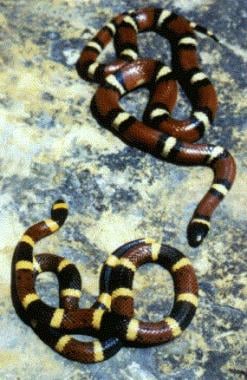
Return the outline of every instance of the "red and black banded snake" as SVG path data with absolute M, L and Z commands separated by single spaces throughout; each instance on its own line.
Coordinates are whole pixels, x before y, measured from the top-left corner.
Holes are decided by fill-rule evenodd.
M 215 90 L 209 79 L 200 69 L 196 49 L 197 43 L 194 30 L 206 34 L 218 42 L 218 40 L 212 32 L 169 11 L 156 8 L 145 8 L 119 15 L 106 24 L 84 48 L 77 62 L 76 67 L 80 76 L 84 79 L 100 83 L 90 106 L 93 114 L 99 123 L 108 128 L 129 144 L 151 153 L 161 159 L 177 164 L 206 166 L 212 169 L 214 173 L 214 177 L 212 185 L 195 210 L 188 226 L 187 235 L 189 244 L 193 247 L 200 245 L 209 231 L 211 217 L 215 209 L 230 189 L 234 181 L 236 169 L 234 160 L 230 153 L 221 146 L 205 144 L 191 144 L 200 138 L 213 121 L 217 108 L 217 98 Z M 138 59 L 137 34 L 146 31 L 154 31 L 169 40 L 172 52 L 172 69 L 150 59 Z M 138 121 L 119 106 L 119 99 L 139 86 L 147 86 L 150 91 L 150 99 L 144 113 L 143 122 Z M 191 117 L 183 121 L 173 119 L 170 114 L 175 104 L 177 91 L 176 80 L 178 80 L 189 99 L 192 106 Z M 113 38 L 118 59 L 108 65 L 99 63 L 98 58 L 105 47 Z
M 26 324 L 30 325 L 39 337 L 54 350 L 67 358 L 85 363 L 95 363 L 109 358 L 121 348 L 124 342 L 130 342 L 146 346 L 163 343 L 175 338 L 188 326 L 195 313 L 198 301 L 198 289 L 197 280 L 192 266 L 188 258 L 177 250 L 166 245 L 157 243 L 151 239 L 139 239 L 123 245 L 107 258 L 102 268 L 100 278 L 100 294 L 92 307 L 88 309 L 81 309 L 78 305 L 81 294 L 81 279 L 77 269 L 69 260 L 55 255 L 45 254 L 33 255 L 33 250 L 35 243 L 57 231 L 63 224 L 67 216 L 68 210 L 67 204 L 60 200 L 54 203 L 51 212 L 51 219 L 47 219 L 28 228 L 18 243 L 14 253 L 12 264 L 12 300 L 17 313 Z M 134 316 L 134 304 L 132 287 L 134 275 L 137 268 L 146 263 L 157 263 L 169 271 L 173 279 L 175 298 L 173 307 L 169 315 L 159 322 L 144 322 L 137 320 Z M 38 274 L 44 271 L 52 271 L 57 275 L 59 283 L 59 296 L 60 304 L 58 308 L 47 305 L 38 295 L 35 289 L 35 280 Z M 90 334 L 99 338 L 91 342 L 81 342 L 69 334 Z
M 174 137 L 178 137 L 185 141 L 192 142 L 197 140 L 202 136 L 204 129 L 209 127 L 215 116 L 217 108 L 217 98 L 215 90 L 205 73 L 200 70 L 196 50 L 197 43 L 194 30 L 197 30 L 207 34 L 208 31 L 194 23 L 190 23 L 183 17 L 164 10 L 153 8 L 146 8 L 116 16 L 98 32 L 94 38 L 86 44 L 77 62 L 76 67 L 79 74 L 83 79 L 99 83 L 103 83 L 106 76 L 115 72 L 125 65 L 128 62 L 138 60 L 137 33 L 149 31 L 154 31 L 164 37 L 168 38 L 171 44 L 172 52 L 172 72 L 169 68 L 170 78 L 174 78 L 174 95 L 176 98 L 176 84 L 175 79 L 179 80 L 183 88 L 186 92 L 193 106 L 192 117 L 187 120 L 183 121 L 172 119 L 170 113 L 169 104 L 162 102 L 161 107 L 157 107 L 156 114 L 153 118 L 163 115 L 163 123 L 162 127 L 163 131 L 174 135 Z M 99 56 L 113 37 L 117 55 L 119 59 L 112 63 L 106 65 L 98 62 Z M 218 40 L 211 32 L 210 34 L 213 39 Z

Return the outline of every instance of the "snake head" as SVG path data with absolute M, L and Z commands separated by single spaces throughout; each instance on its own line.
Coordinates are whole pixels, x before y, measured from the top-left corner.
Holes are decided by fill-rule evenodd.
M 58 199 L 52 206 L 51 211 L 51 218 L 58 223 L 59 227 L 61 227 L 65 221 L 66 218 L 68 214 L 68 206 L 66 202 L 62 199 Z
M 207 235 L 209 230 L 209 225 L 204 223 L 198 222 L 193 222 L 193 220 L 192 220 L 188 227 L 187 232 L 187 238 L 190 246 L 194 248 L 199 246 Z

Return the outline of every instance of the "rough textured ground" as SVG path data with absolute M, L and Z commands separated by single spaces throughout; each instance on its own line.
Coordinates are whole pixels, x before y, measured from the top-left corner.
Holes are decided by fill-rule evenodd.
M 144 1 L 68 0 L 43 0 L 31 2 L 27 0 L 5 0 L 0 2 L 0 189 L 0 235 L 0 379 L 102 379 L 148 379 L 206 379 L 244 379 L 246 375 L 246 251 L 246 137 L 246 36 L 244 32 L 247 11 L 245 1 L 215 0 Z M 195 206 L 210 184 L 212 173 L 206 168 L 183 168 L 162 162 L 149 155 L 127 146 L 109 132 L 100 127 L 90 114 L 89 104 L 96 87 L 79 79 L 73 65 L 82 47 L 108 19 L 121 11 L 152 4 L 173 10 L 209 27 L 227 42 L 227 47 L 220 46 L 208 39 L 199 37 L 199 48 L 203 67 L 217 88 L 220 106 L 214 125 L 203 140 L 225 146 L 235 157 L 238 169 L 235 185 L 215 214 L 209 236 L 201 248 L 192 250 L 186 240 L 186 227 Z M 10 297 L 10 267 L 13 250 L 20 236 L 28 225 L 49 216 L 51 202 L 62 196 L 70 203 L 70 218 L 58 234 L 40 243 L 35 252 L 48 251 L 63 255 L 75 262 L 82 273 L 84 293 L 83 305 L 89 308 L 98 292 L 98 276 L 101 263 L 120 244 L 139 237 L 150 236 L 181 249 L 194 262 L 200 285 L 200 304 L 194 321 L 181 337 L 169 344 L 147 349 L 124 348 L 115 357 L 104 363 L 89 366 L 71 362 L 61 357 L 46 346 L 15 316 Z M 149 266 L 137 272 L 135 279 L 136 309 L 137 316 L 144 319 L 157 320 L 171 308 L 173 292 L 169 275 L 155 266 Z M 165 41 L 151 33 L 140 36 L 141 55 L 159 58 L 169 64 L 169 46 Z M 40 278 L 38 288 L 46 300 L 56 305 L 56 281 L 48 274 Z M 144 106 L 146 91 L 138 91 L 123 101 L 127 110 L 139 115 Z M 185 98 L 181 95 L 175 114 L 181 118 L 189 113 L 190 108 Z

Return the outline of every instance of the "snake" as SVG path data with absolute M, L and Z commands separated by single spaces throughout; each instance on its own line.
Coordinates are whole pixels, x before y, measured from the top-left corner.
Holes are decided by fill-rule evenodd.
M 83 79 L 100 83 L 91 103 L 91 110 L 99 123 L 110 129 L 127 143 L 148 152 L 161 159 L 175 164 L 208 166 L 214 173 L 213 185 L 198 205 L 189 224 L 187 234 L 190 245 L 194 247 L 200 245 L 209 230 L 212 213 L 231 187 L 235 176 L 235 163 L 229 152 L 222 147 L 208 144 L 195 144 L 214 120 L 217 109 L 217 97 L 213 85 L 200 68 L 196 51 L 197 42 L 194 31 L 204 33 L 218 42 L 217 37 L 207 29 L 169 11 L 157 8 L 145 8 L 124 13 L 116 17 L 106 24 L 84 48 L 76 65 L 79 74 Z M 64 223 L 68 214 L 68 205 L 61 199 L 52 204 L 51 218 L 35 224 L 28 228 L 16 246 L 12 261 L 11 286 L 13 304 L 18 315 L 48 345 L 55 351 L 66 358 L 84 363 L 95 363 L 108 359 L 119 351 L 123 345 L 133 344 L 141 346 L 149 346 L 165 343 L 179 336 L 190 323 L 195 313 L 198 303 L 198 285 L 195 273 L 190 260 L 176 249 L 148 238 L 138 239 L 127 243 L 118 248 L 107 258 L 101 270 L 99 285 L 99 295 L 91 308 L 79 308 L 79 302 L 81 295 L 81 279 L 79 271 L 72 262 L 63 257 L 46 253 L 34 255 L 33 250 L 37 242 L 59 230 Z M 171 274 L 174 285 L 174 303 L 169 315 L 158 322 L 145 322 L 135 318 L 133 284 L 134 276 L 139 267 L 147 263 L 159 264 Z M 137 33 L 153 30 L 170 41 L 172 53 L 172 69 L 153 59 L 142 59 L 138 58 Z M 119 104 L 121 97 L 141 86 L 146 86 L 150 91 L 150 97 L 141 122 L 123 110 Z M 48 306 L 39 296 L 35 288 L 36 278 L 45 271 L 54 272 L 58 279 L 59 289 L 59 307 Z M 177 80 L 190 100 L 192 107 L 191 116 L 185 120 L 175 120 L 171 115 L 176 102 L 177 92 Z M 98 62 L 99 55 L 113 38 L 118 58 L 113 62 L 106 65 Z M 77 339 L 70 334 L 84 334 L 97 338 L 87 343 Z
M 196 50 L 197 42 L 194 30 L 206 34 L 218 42 L 218 38 L 211 32 L 205 28 L 178 15 L 169 11 L 158 8 L 146 8 L 137 10 L 126 12 L 115 17 L 100 30 L 84 47 L 76 64 L 76 68 L 79 75 L 84 79 L 93 82 L 101 83 L 104 82 L 105 77 L 115 72 L 124 66 L 126 62 L 135 61 L 138 57 L 137 34 L 142 32 L 153 31 L 164 37 L 168 38 L 171 45 L 172 53 L 172 60 L 173 78 L 178 80 L 192 104 L 193 108 L 191 117 L 186 120 L 175 120 L 170 115 L 172 107 L 163 103 L 157 104 L 154 110 L 151 124 L 155 125 L 156 118 L 162 116 L 163 120 L 162 128 L 164 132 L 169 133 L 186 141 L 191 142 L 198 140 L 203 134 L 205 129 L 209 128 L 215 116 L 217 108 L 217 96 L 214 87 L 205 73 L 202 72 L 199 66 Z M 110 64 L 99 63 L 99 59 L 102 52 L 114 37 L 114 44 L 118 59 Z M 174 79 L 174 96 L 176 96 L 176 83 Z M 169 70 L 171 77 L 172 75 L 171 70 Z
M 212 37 L 215 41 L 219 41 L 215 35 L 207 29 L 172 12 L 158 8 L 145 8 L 118 15 L 102 28 L 92 40 L 88 42 L 82 51 L 76 65 L 77 71 L 83 79 L 100 83 L 91 102 L 91 110 L 93 115 L 100 124 L 109 129 L 128 144 L 150 153 L 162 160 L 179 165 L 196 165 L 208 167 L 213 171 L 214 177 L 210 188 L 198 204 L 189 222 L 187 229 L 187 237 L 190 247 L 198 247 L 206 237 L 211 227 L 211 218 L 214 211 L 231 188 L 235 178 L 236 170 L 235 162 L 231 154 L 224 148 L 218 145 L 195 143 L 211 125 L 217 109 L 217 97 L 214 87 L 206 75 L 200 69 L 198 56 L 196 48 L 197 42 L 194 30 Z M 145 31 L 154 31 L 169 40 L 172 53 L 172 70 L 160 62 L 149 59 L 142 59 L 138 57 L 137 42 L 137 34 Z M 124 110 L 119 104 L 120 98 L 139 87 L 147 87 L 150 92 L 150 97 L 141 122 Z M 175 104 L 177 91 L 176 81 L 179 82 L 192 104 L 191 116 L 183 121 L 171 118 L 171 112 Z M 114 39 L 118 59 L 108 64 L 99 63 L 100 54 L 112 39 Z
M 42 239 L 58 231 L 64 223 L 68 213 L 68 205 L 61 199 L 54 203 L 51 209 L 51 217 L 35 224 L 28 228 L 22 236 L 15 249 L 12 261 L 11 286 L 13 304 L 17 313 L 23 321 L 32 328 L 39 338 L 55 351 L 66 358 L 84 363 L 96 363 L 107 359 L 119 351 L 122 346 L 128 344 L 136 344 L 142 346 L 149 346 L 167 342 L 179 336 L 192 320 L 198 304 L 198 285 L 195 273 L 190 260 L 179 251 L 167 245 L 159 243 L 149 238 L 138 239 L 124 244 L 108 256 L 101 270 L 99 285 L 100 293 L 96 300 L 91 308 L 79 308 L 79 300 L 81 296 L 81 280 L 79 271 L 70 260 L 53 254 L 44 253 L 34 255 L 33 251 L 36 243 Z M 135 318 L 134 309 L 133 278 L 137 269 L 146 263 L 154 263 L 158 264 L 170 272 L 174 283 L 174 303 L 169 315 L 158 322 L 144 322 Z M 47 271 L 55 273 L 58 279 L 59 287 L 59 307 L 53 307 L 45 303 L 38 295 L 35 288 L 35 282 L 38 275 Z M 89 342 L 78 340 L 70 334 L 85 334 L 97 338 Z

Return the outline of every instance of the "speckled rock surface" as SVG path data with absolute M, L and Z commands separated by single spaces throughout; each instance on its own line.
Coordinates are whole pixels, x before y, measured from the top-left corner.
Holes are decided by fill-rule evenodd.
M 244 32 L 247 11 L 245 1 L 215 0 L 152 1 L 60 0 L 2 0 L 0 4 L 0 172 L 1 179 L 0 214 L 1 228 L 0 255 L 0 379 L 74 379 L 143 379 L 177 379 L 244 379 L 246 375 L 247 348 L 246 343 L 246 252 L 246 137 L 246 36 Z M 96 87 L 79 79 L 74 68 L 74 63 L 86 41 L 112 16 L 126 10 L 150 4 L 168 8 L 210 28 L 226 41 L 226 46 L 220 46 L 205 37 L 199 37 L 199 50 L 204 69 L 217 87 L 220 105 L 214 125 L 203 140 L 224 146 L 231 151 L 237 161 L 238 175 L 233 188 L 215 214 L 212 229 L 203 246 L 193 250 L 188 245 L 186 239 L 186 227 L 195 206 L 210 184 L 213 175 L 208 169 L 179 167 L 159 161 L 149 155 L 127 146 L 108 131 L 100 127 L 90 113 L 89 104 Z M 63 229 L 37 246 L 36 252 L 51 252 L 65 256 L 77 264 L 82 275 L 84 296 L 81 305 L 89 307 L 97 295 L 99 269 L 104 259 L 121 244 L 139 237 L 150 236 L 178 248 L 191 258 L 197 271 L 200 287 L 200 304 L 193 322 L 180 338 L 166 345 L 146 349 L 124 348 L 107 362 L 95 365 L 85 365 L 68 361 L 43 344 L 15 314 L 10 297 L 10 269 L 12 253 L 19 238 L 28 225 L 49 216 L 50 204 L 59 197 L 64 197 L 70 205 L 70 216 Z M 157 320 L 171 309 L 173 292 L 171 279 L 164 270 L 150 265 L 139 270 L 135 276 L 136 315 L 143 319 Z M 141 52 L 142 56 L 153 56 L 169 63 L 168 43 L 151 33 L 140 36 Z M 47 302 L 56 305 L 56 281 L 49 273 L 39 279 L 38 290 Z M 139 91 L 128 96 L 122 102 L 130 112 L 140 115 L 145 103 L 146 91 Z M 185 98 L 181 96 L 176 111 L 178 118 L 188 114 L 190 108 Z

